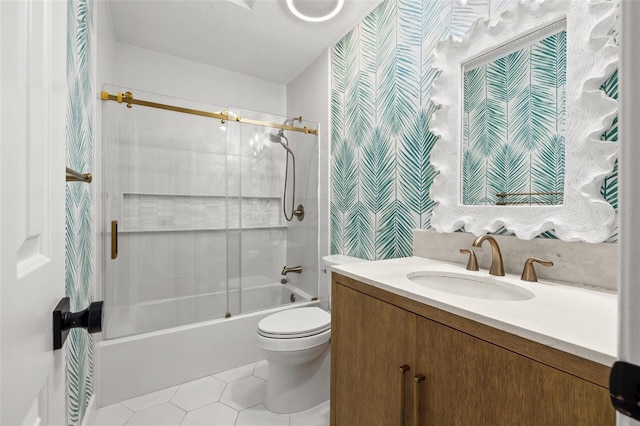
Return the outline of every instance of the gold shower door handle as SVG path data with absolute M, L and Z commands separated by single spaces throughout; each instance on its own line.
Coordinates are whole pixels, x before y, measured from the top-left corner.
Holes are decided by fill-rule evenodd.
M 403 426 L 405 425 L 405 373 L 411 369 L 407 364 L 403 364 L 400 368 L 400 376 L 401 374 L 400 383 L 400 425 Z
M 115 221 L 111 221 L 111 259 L 116 259 L 118 255 L 118 222 L 114 220 Z
M 425 380 L 425 375 L 419 374 L 414 377 L 415 386 L 414 384 L 414 426 L 420 426 L 420 383 Z

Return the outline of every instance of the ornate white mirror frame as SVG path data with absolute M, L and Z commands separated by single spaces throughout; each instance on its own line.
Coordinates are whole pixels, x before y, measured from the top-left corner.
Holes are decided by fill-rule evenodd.
M 430 197 L 437 202 L 430 223 L 439 232 L 453 232 L 464 226 L 465 230 L 476 235 L 495 232 L 503 226 L 521 239 L 531 239 L 543 232 L 553 229 L 557 237 L 566 241 L 602 242 L 610 237 L 615 221 L 615 209 L 601 197 L 600 188 L 604 178 L 612 171 L 617 151 L 616 143 L 600 141 L 600 137 L 611 124 L 617 110 L 617 102 L 604 94 L 599 88 L 617 67 L 618 52 L 609 32 L 615 23 L 615 2 L 576 0 L 524 0 L 504 13 L 491 27 L 488 19 L 481 19 L 475 22 L 461 42 L 454 41 L 451 37 L 439 43 L 434 52 L 433 67 L 441 71 L 432 88 L 432 101 L 440 107 L 431 117 L 430 130 L 440 138 L 431 153 L 432 166 L 439 172 L 430 189 Z M 462 69 L 464 64 L 501 46 L 566 18 L 567 56 L 565 175 L 564 199 L 562 205 L 500 206 L 474 205 L 462 205 L 461 197 L 462 123 Z

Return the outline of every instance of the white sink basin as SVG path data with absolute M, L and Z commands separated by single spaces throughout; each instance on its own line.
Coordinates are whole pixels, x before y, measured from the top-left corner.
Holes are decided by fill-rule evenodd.
M 534 293 L 526 289 L 492 277 L 488 277 L 460 274 L 452 272 L 432 271 L 421 271 L 408 274 L 407 278 L 411 281 L 422 286 L 438 291 L 468 297 L 492 300 L 509 301 L 519 301 L 531 299 L 535 297 Z

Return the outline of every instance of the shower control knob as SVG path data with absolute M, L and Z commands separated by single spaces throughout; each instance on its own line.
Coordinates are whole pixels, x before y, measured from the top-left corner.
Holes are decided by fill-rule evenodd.
M 66 297 L 60 300 L 53 312 L 53 350 L 60 349 L 63 345 L 71 328 L 85 328 L 89 334 L 102 332 L 103 308 L 104 301 L 92 302 L 87 309 L 74 313 L 70 312 L 70 299 Z

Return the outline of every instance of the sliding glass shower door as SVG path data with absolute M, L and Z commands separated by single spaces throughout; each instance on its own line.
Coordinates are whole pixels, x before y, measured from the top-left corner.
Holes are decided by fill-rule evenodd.
M 241 122 L 230 120 L 226 128 L 227 136 L 229 199 L 230 219 L 228 233 L 228 246 L 229 306 L 231 314 L 252 312 L 310 299 L 317 294 L 318 199 L 317 188 L 318 165 L 317 156 L 317 134 L 282 129 L 283 123 L 300 128 L 317 129 L 317 123 L 297 121 L 291 122 L 285 117 L 231 107 L 228 113 L 242 118 Z M 282 275 L 285 266 L 299 270 Z M 300 204 L 305 216 L 293 214 Z
M 106 308 L 105 335 L 107 339 L 158 330 L 224 316 L 227 312 L 227 176 L 226 172 L 227 154 L 226 134 L 219 121 L 207 117 L 136 105 L 129 108 L 115 101 L 103 104 L 104 189 L 105 241 L 104 295 Z M 210 111 L 222 108 L 133 90 L 134 97 L 160 103 Z M 125 92 L 121 87 L 105 87 L 110 93 Z
M 228 242 L 229 305 L 231 314 L 253 311 L 280 305 L 280 291 L 271 291 L 286 261 L 286 253 L 283 247 L 286 239 L 287 224 L 282 215 L 281 201 L 285 166 L 283 151 L 268 141 L 268 134 L 274 130 L 263 126 L 230 121 L 227 127 L 229 195 L 229 208 L 234 212 L 229 215 L 232 219 L 229 225 Z M 266 121 L 278 118 L 264 114 L 259 117 L 256 113 L 231 107 L 230 114 Z
M 165 329 L 305 301 L 317 295 L 318 196 L 317 191 L 317 124 L 297 120 L 295 130 L 284 117 L 233 108 L 226 108 L 132 90 L 135 100 L 128 108 L 126 95 L 111 97 L 119 102 L 106 101 L 103 107 L 104 244 L 103 291 L 105 303 L 104 338 L 109 339 Z M 124 93 L 128 89 L 108 86 L 103 89 L 111 94 Z M 282 276 L 285 266 L 299 268 Z M 305 215 L 293 215 L 293 210 L 303 210 Z

